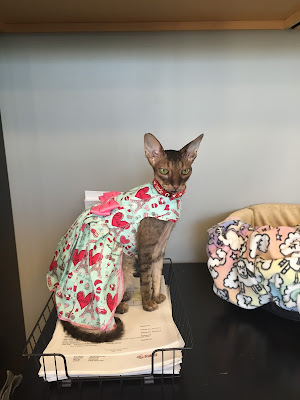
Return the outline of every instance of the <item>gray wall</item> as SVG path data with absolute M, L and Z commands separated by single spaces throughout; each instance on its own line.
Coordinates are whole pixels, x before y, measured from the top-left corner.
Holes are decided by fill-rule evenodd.
M 205 134 L 183 204 L 183 215 L 172 235 L 166 253 L 176 262 L 206 261 L 205 247 L 207 238 L 206 230 L 234 210 L 254 203 L 271 202 L 299 203 L 299 181 L 300 117 L 299 106 L 300 70 L 300 32 L 243 32 L 139 33 L 23 35 L 1 35 L 0 101 L 10 183 L 23 301 L 27 333 L 32 327 L 48 295 L 46 287 L 45 276 L 59 238 L 83 209 L 83 190 L 126 190 L 151 180 L 151 169 L 144 157 L 143 136 L 145 132 L 153 132 L 166 148 L 178 149 L 201 133 Z

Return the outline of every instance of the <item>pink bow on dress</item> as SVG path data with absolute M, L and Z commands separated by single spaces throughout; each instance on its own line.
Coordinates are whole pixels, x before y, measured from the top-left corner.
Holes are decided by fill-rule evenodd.
M 114 197 L 120 194 L 121 194 L 121 192 L 113 191 L 109 192 L 105 192 L 102 196 L 99 196 L 100 203 L 96 205 L 91 208 L 91 212 L 97 215 L 103 216 L 107 216 L 110 215 L 111 211 L 116 208 L 120 206 L 119 203 L 114 200 Z

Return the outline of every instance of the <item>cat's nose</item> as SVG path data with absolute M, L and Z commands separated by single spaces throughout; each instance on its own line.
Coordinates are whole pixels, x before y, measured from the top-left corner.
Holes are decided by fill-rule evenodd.
M 176 191 L 179 187 L 179 185 L 177 184 L 173 184 L 173 187 Z

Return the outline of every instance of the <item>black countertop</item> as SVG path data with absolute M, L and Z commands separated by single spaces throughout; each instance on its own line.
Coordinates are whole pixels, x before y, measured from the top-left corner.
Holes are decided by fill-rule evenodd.
M 13 400 L 58 399 L 89 399 L 155 399 L 207 399 L 211 400 L 218 399 L 244 400 L 277 399 L 299 399 L 300 393 L 300 323 L 278 317 L 262 309 L 250 310 L 243 310 L 218 298 L 212 291 L 212 280 L 205 264 L 174 264 L 175 272 L 190 320 L 194 342 L 193 349 L 185 352 L 185 357 L 182 376 L 175 380 L 174 384 L 168 381 L 162 385 L 158 381 L 153 384 L 143 385 L 135 381 L 125 381 L 122 385 L 118 382 L 104 382 L 102 386 L 95 382 L 75 383 L 69 388 L 58 389 L 56 383 L 49 385 L 37 376 L 37 367 L 33 359 L 28 360 L 22 383 L 13 396 Z

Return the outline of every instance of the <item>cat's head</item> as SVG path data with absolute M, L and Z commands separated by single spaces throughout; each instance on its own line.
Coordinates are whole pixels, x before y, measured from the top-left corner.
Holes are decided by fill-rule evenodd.
M 188 180 L 192 172 L 192 164 L 196 157 L 200 143 L 204 135 L 203 134 L 199 136 L 194 140 L 189 143 L 180 150 L 164 150 L 160 142 L 150 132 L 144 135 L 144 142 L 145 154 L 154 171 L 154 177 L 166 191 L 174 193 L 181 191 L 185 188 L 186 181 Z

